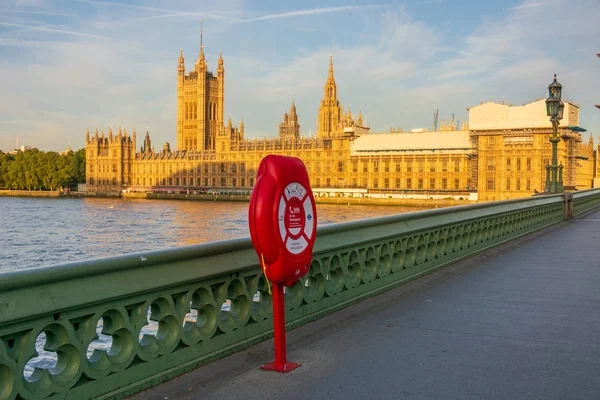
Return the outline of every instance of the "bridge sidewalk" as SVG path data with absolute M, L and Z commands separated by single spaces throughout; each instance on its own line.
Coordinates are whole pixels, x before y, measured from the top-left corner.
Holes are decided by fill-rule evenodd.
M 269 341 L 203 367 L 133 397 L 138 400 L 157 399 L 276 399 L 600 399 L 600 210 L 509 243 L 288 333 L 288 360 L 303 363 L 301 367 L 285 375 L 256 369 L 273 358 L 273 343 Z

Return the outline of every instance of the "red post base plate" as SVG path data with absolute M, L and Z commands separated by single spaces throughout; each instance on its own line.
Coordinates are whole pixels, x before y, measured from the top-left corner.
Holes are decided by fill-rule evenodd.
M 278 372 L 285 373 L 286 373 L 300 366 L 301 366 L 301 364 L 292 362 L 287 362 L 284 364 L 280 365 L 276 365 L 275 361 L 268 363 L 260 367 L 260 369 Z

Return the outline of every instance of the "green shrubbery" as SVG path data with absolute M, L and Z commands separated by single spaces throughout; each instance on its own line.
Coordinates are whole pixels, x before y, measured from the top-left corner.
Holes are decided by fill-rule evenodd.
M 0 152 L 0 188 L 19 190 L 56 190 L 60 188 L 73 187 L 78 183 L 85 183 L 85 148 L 74 152 L 70 152 L 65 155 L 60 155 L 55 152 L 45 152 L 34 149 L 12 155 Z

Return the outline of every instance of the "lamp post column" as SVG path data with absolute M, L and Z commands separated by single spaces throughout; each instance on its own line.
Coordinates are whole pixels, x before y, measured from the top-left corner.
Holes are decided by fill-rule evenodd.
M 559 193 L 563 191 L 562 176 L 562 168 L 559 182 L 558 165 L 558 157 L 557 150 L 558 144 L 561 140 L 558 135 L 558 126 L 563 116 L 564 104 L 561 100 L 562 86 L 561 84 L 557 82 L 556 74 L 555 73 L 553 82 L 548 86 L 549 92 L 549 96 L 546 100 L 547 117 L 549 115 L 552 126 L 552 135 L 549 142 L 552 144 L 552 161 L 551 166 L 547 167 L 547 174 L 546 187 L 545 191 L 548 193 Z
M 550 193 L 559 193 L 558 170 L 558 162 L 557 147 L 560 140 L 558 136 L 557 130 L 558 126 L 558 121 L 554 120 L 552 121 L 553 129 L 553 135 L 550 141 L 552 145 L 552 159 L 551 174 L 551 178 Z

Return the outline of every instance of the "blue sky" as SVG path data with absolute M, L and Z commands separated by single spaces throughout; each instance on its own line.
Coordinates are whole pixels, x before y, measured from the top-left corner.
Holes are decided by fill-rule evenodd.
M 440 109 L 440 120 L 466 120 L 466 108 L 484 101 L 502 101 L 519 105 L 543 97 L 555 71 L 564 87 L 564 97 L 581 105 L 580 125 L 593 132 L 596 139 L 600 132 L 600 112 L 592 105 L 600 103 L 600 60 L 594 54 L 600 52 L 600 3 L 596 0 L 539 0 L 489 1 L 424 0 L 390 1 L 304 1 L 300 2 L 227 0 L 134 2 L 85 0 L 0 0 L 0 149 L 7 151 L 15 147 L 15 139 L 45 150 L 63 150 L 70 139 L 72 148 L 83 148 L 86 129 L 126 128 L 144 132 L 147 126 L 157 149 L 165 140 L 176 146 L 176 71 L 179 48 L 183 49 L 187 70 L 191 69 L 199 51 L 199 21 L 203 19 L 205 51 L 210 69 L 215 70 L 220 49 L 223 53 L 226 73 L 225 113 L 230 115 L 236 125 L 243 116 L 247 137 L 274 137 L 283 114 L 295 100 L 303 135 L 314 132 L 328 67 L 329 55 L 333 55 L 338 94 L 343 106 L 362 112 L 374 132 L 388 131 L 390 126 L 405 128 L 432 127 L 434 110 Z

